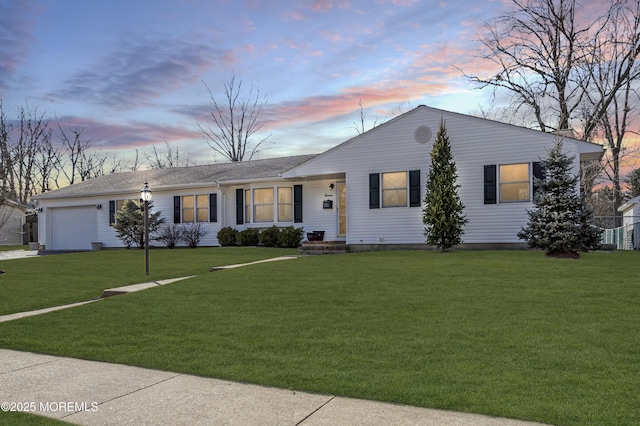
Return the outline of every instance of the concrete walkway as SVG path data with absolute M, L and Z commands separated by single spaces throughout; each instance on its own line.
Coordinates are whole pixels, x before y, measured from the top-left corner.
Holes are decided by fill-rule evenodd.
M 0 349 L 0 401 L 3 411 L 18 409 L 82 425 L 152 425 L 395 425 L 426 425 L 533 426 L 537 423 L 446 411 L 286 390 L 129 366 Z
M 38 251 L 18 250 L 9 250 L 7 251 L 0 251 L 0 260 L 8 260 L 25 258 L 36 257 L 38 256 Z

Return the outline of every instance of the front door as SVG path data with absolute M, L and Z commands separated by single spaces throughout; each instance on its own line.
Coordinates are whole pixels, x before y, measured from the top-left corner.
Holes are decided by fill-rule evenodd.
M 342 182 L 337 184 L 338 200 L 338 207 L 337 211 L 338 215 L 338 237 L 345 237 L 347 230 L 347 211 L 346 188 L 346 183 Z

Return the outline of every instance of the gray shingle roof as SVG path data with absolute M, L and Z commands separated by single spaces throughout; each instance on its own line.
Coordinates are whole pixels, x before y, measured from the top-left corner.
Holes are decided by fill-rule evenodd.
M 38 200 L 108 194 L 139 192 L 146 180 L 152 190 L 173 187 L 178 188 L 182 186 L 187 187 L 199 184 L 221 184 L 247 180 L 255 180 L 273 178 L 278 178 L 280 174 L 310 159 L 316 155 L 301 155 L 295 156 L 240 162 L 173 168 L 146 170 L 111 174 L 92 179 L 33 197 Z

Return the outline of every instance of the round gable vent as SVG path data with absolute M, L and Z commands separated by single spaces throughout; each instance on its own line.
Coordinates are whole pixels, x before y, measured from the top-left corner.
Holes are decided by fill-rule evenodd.
M 421 126 L 420 126 L 416 129 L 414 134 L 416 142 L 423 144 L 429 142 L 432 136 L 432 132 L 430 128 L 427 126 L 423 125 Z

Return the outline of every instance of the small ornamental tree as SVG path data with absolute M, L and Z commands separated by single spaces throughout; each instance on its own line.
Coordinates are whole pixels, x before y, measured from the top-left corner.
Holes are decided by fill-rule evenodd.
M 127 200 L 121 209 L 116 213 L 114 226 L 118 238 L 122 240 L 128 249 L 134 244 L 139 248 L 144 248 L 144 204 L 134 200 Z M 152 235 L 156 233 L 161 224 L 166 220 L 159 218 L 161 211 L 154 213 L 150 213 L 148 222 L 150 239 L 153 239 Z M 149 203 L 149 213 L 152 209 L 152 203 Z
M 574 158 L 566 155 L 563 151 L 562 139 L 559 138 L 542 163 L 544 170 L 544 179 L 536 179 L 537 192 L 534 196 L 535 210 L 528 211 L 529 222 L 518 234 L 518 238 L 526 240 L 529 247 L 543 249 L 548 256 L 558 257 L 579 258 L 579 252 L 597 249 L 600 245 L 601 230 L 592 225 L 592 209 L 588 207 L 579 194 L 577 187 L 578 179 L 577 175 L 570 175 Z
M 445 120 L 441 120 L 440 127 L 431 152 L 431 164 L 426 187 L 425 204 L 423 211 L 423 222 L 425 226 L 425 234 L 428 244 L 436 246 L 444 252 L 461 243 L 461 238 L 463 234 L 463 228 L 467 221 L 463 213 L 464 206 L 459 197 L 457 191 L 460 185 L 456 184 L 457 176 L 457 171 L 445 125 Z

